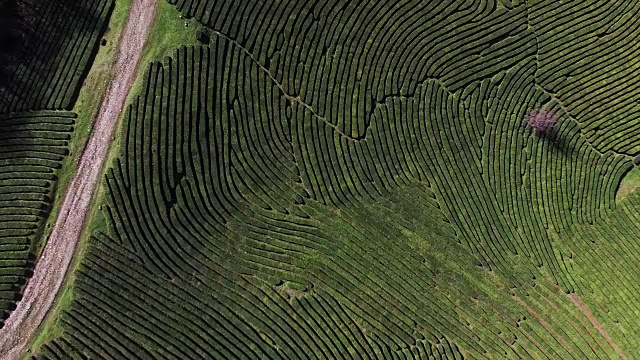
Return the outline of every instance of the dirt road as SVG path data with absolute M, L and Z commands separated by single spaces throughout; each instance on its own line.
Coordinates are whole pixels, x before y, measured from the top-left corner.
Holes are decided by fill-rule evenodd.
M 573 304 L 580 309 L 583 314 L 590 321 L 592 325 L 600 334 L 612 347 L 621 358 L 626 360 L 628 358 L 626 356 L 617 343 L 615 343 L 611 337 L 593 314 L 586 305 L 582 301 L 577 294 L 573 293 L 567 295 Z
M 77 170 L 64 198 L 57 220 L 40 258 L 36 264 L 33 275 L 27 284 L 22 299 L 0 330 L 0 359 L 17 359 L 47 314 L 63 281 L 71 261 L 88 213 L 90 202 L 98 181 L 98 176 L 106 158 L 109 144 L 123 106 L 136 74 L 136 68 L 157 9 L 157 0 L 133 0 L 128 19 L 118 44 L 116 60 L 105 96 L 94 124 L 93 132 L 80 159 Z

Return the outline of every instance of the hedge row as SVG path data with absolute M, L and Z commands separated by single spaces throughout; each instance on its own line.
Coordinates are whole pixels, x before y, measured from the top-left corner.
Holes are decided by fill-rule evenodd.
M 36 357 L 49 358 L 67 354 L 106 358 L 377 358 L 426 357 L 447 358 L 511 356 L 515 358 L 609 356 L 613 351 L 562 292 L 575 286 L 562 254 L 546 231 L 554 226 L 562 236 L 576 225 L 600 221 L 614 205 L 611 188 L 631 161 L 613 153 L 601 155 L 580 138 L 580 130 L 564 116 L 551 138 L 537 139 L 523 121 L 527 108 L 546 101 L 556 112 L 562 110 L 533 84 L 534 67 L 531 59 L 524 59 L 503 73 L 454 91 L 440 81 L 430 79 L 416 88 L 414 97 L 391 97 L 375 107 L 366 138 L 355 140 L 283 89 L 242 46 L 217 34 L 209 47 L 179 48 L 172 57 L 149 65 L 141 92 L 128 109 L 123 127 L 123 149 L 104 179 L 109 198 L 104 207 L 109 228 L 93 236 L 90 252 L 79 271 L 72 308 L 63 317 L 64 334 L 45 346 Z M 579 211 L 572 209 L 576 197 L 581 200 Z
M 631 259 L 615 272 L 608 263 L 592 273 L 576 265 L 574 250 L 591 261 L 603 261 L 597 251 L 588 250 L 588 232 L 622 216 L 614 194 L 622 176 L 633 166 L 629 156 L 596 146 L 563 98 L 547 89 L 543 72 L 542 3 L 520 5 L 509 2 L 400 2 L 195 1 L 170 1 L 214 30 L 209 46 L 176 49 L 174 56 L 149 65 L 140 95 L 129 105 L 122 131 L 123 148 L 103 181 L 108 195 L 103 207 L 108 226 L 93 235 L 89 253 L 79 270 L 72 307 L 62 318 L 65 333 L 44 346 L 36 358 L 63 356 L 122 358 L 603 358 L 618 356 L 617 341 L 625 352 L 635 350 L 635 341 L 617 330 L 612 341 L 592 324 L 593 319 L 566 295 L 580 296 L 604 322 L 608 315 L 588 293 L 586 283 L 607 270 L 611 288 L 617 275 L 629 285 L 634 279 Z M 528 111 L 542 107 L 560 118 L 552 132 L 537 137 L 525 122 Z M 633 319 L 635 285 L 620 290 L 630 299 L 618 308 Z M 576 6 L 576 13 L 599 13 L 594 7 Z M 615 234 L 608 230 L 592 235 L 601 240 Z
M 640 5 L 636 2 L 617 1 L 604 4 L 588 1 L 578 4 L 563 4 L 552 1 L 536 1 L 530 8 L 530 17 L 539 39 L 539 60 L 538 82 L 564 102 L 571 115 L 578 121 L 586 139 L 601 151 L 610 150 L 634 156 L 640 154 L 640 146 L 636 140 L 640 125 L 637 99 L 640 94 L 640 84 L 636 79 L 636 70 L 640 53 L 635 40 L 639 31 L 637 22 L 632 20 L 640 14 Z
M 43 235 L 44 228 L 52 203 L 52 198 L 56 191 L 57 178 L 56 174 L 68 152 L 68 144 L 73 128 L 76 116 L 72 113 L 54 112 L 32 112 L 7 115 L 0 115 L 0 310 L 4 320 L 15 306 L 15 301 L 19 299 L 21 290 L 27 279 L 33 266 L 35 244 Z
M 0 313 L 4 321 L 20 298 L 23 286 L 30 276 L 38 247 L 44 241 L 45 223 L 49 217 L 54 195 L 58 195 L 57 173 L 68 153 L 68 144 L 74 127 L 76 115 L 65 111 L 55 112 L 51 110 L 71 110 L 80 88 L 93 60 L 114 5 L 113 0 L 94 0 L 84 1 L 64 0 L 36 1 L 18 1 L 13 12 L 4 17 L 7 35 L 3 34 L 4 41 L 8 38 L 15 42 L 2 50 L 0 93 Z

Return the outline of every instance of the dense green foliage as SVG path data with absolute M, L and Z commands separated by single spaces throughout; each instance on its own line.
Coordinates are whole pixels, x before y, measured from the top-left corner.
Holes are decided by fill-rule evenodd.
M 0 0 L 0 311 L 3 321 L 15 306 L 24 285 L 31 273 L 34 259 L 46 233 L 45 225 L 52 210 L 55 196 L 59 196 L 58 172 L 69 153 L 70 136 L 75 126 L 76 114 L 66 111 L 72 108 L 93 59 L 113 5 L 113 0 L 74 1 L 70 0 Z
M 171 2 L 212 30 L 210 46 L 179 48 L 172 57 L 149 65 L 141 92 L 129 107 L 122 129 L 123 144 L 104 181 L 106 227 L 92 235 L 89 252 L 78 270 L 72 306 L 61 318 L 65 333 L 40 348 L 35 358 L 292 358 L 604 358 L 639 355 L 637 269 L 640 195 L 635 193 L 616 203 L 616 190 L 638 152 L 636 86 L 632 75 L 638 49 L 631 40 L 640 34 L 640 3 L 625 1 L 567 3 L 550 1 L 509 2 L 475 1 L 182 1 Z M 560 117 L 554 131 L 538 137 L 527 124 L 526 113 L 541 106 Z

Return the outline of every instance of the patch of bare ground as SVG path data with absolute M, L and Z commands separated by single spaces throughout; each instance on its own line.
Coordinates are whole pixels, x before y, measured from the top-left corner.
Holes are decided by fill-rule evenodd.
M 299 299 L 309 295 L 313 294 L 313 287 L 304 286 L 301 288 L 292 287 L 289 283 L 282 281 L 277 285 L 273 286 L 273 289 L 290 302 L 295 298 Z
M 625 183 L 626 184 L 621 184 L 616 195 L 616 200 L 620 201 L 621 200 L 625 198 L 632 192 L 636 190 L 638 186 L 637 184 L 633 184 Z
M 573 304 L 580 309 L 580 310 L 591 323 L 592 325 L 605 340 L 609 343 L 619 356 L 623 359 L 628 359 L 617 343 L 615 343 L 611 337 L 593 314 L 585 304 L 580 299 L 577 294 L 573 293 L 567 295 Z
M 52 232 L 34 269 L 33 275 L 27 284 L 22 297 L 0 331 L 0 358 L 6 360 L 17 359 L 44 319 L 52 305 L 56 295 L 64 280 L 66 272 L 70 264 L 83 228 L 100 172 L 106 158 L 108 148 L 120 114 L 136 74 L 136 70 L 151 25 L 156 14 L 157 0 L 133 0 L 126 25 L 119 41 L 116 60 L 105 96 L 93 125 L 93 131 L 82 154 L 74 177 L 66 193 Z
M 567 342 L 560 336 L 556 333 L 552 326 L 548 323 L 538 314 L 536 310 L 531 307 L 526 303 L 518 296 L 513 296 L 516 300 L 532 317 L 534 319 L 559 343 L 567 352 L 571 353 L 571 348 Z

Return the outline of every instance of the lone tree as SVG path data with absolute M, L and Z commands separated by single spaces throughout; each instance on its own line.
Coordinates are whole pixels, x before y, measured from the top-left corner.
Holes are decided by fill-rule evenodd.
M 540 108 L 531 110 L 527 115 L 527 121 L 532 128 L 537 136 L 542 136 L 552 129 L 553 129 L 559 119 L 559 115 L 550 110 L 542 109 Z

